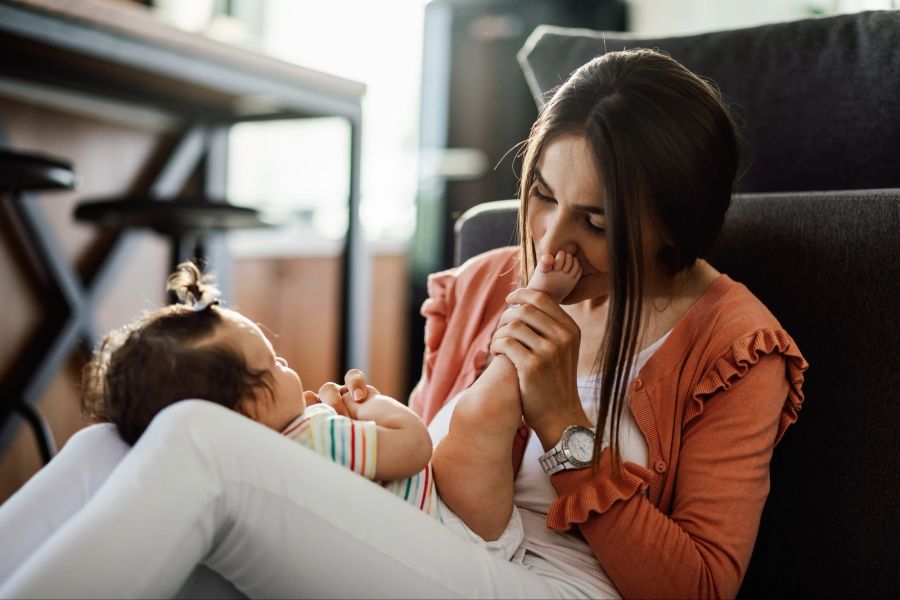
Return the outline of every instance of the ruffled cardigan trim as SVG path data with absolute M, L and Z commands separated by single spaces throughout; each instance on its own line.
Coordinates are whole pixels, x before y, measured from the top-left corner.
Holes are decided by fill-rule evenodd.
M 573 525 L 584 523 L 592 512 L 603 513 L 616 501 L 627 499 L 647 488 L 654 472 L 633 462 L 624 462 L 622 478 L 611 477 L 613 467 L 611 450 L 607 447 L 601 454 L 600 459 L 595 468 L 567 471 L 554 475 L 554 479 L 565 479 L 566 488 L 574 488 L 575 492 L 559 496 L 551 505 L 547 517 L 547 527 L 559 531 L 566 531 Z
M 786 358 L 786 374 L 790 387 L 779 421 L 775 444 L 779 441 L 789 425 L 796 421 L 804 399 L 802 390 L 803 374 L 808 365 L 791 337 L 782 329 L 762 329 L 735 341 L 724 355 L 717 359 L 696 385 L 683 424 L 685 425 L 702 414 L 705 400 L 720 390 L 728 390 L 735 380 L 744 377 L 752 365 L 757 363 L 762 356 L 776 352 Z M 604 513 L 616 502 L 627 500 L 648 487 L 655 472 L 631 462 L 623 462 L 623 478 L 613 477 L 611 453 L 608 447 L 602 452 L 597 468 L 563 472 L 553 476 L 555 486 L 562 494 L 551 504 L 547 518 L 547 526 L 558 531 L 565 531 L 575 525 L 585 523 L 592 512 Z
M 804 371 L 808 368 L 808 364 L 798 349 L 795 342 L 787 332 L 782 329 L 763 329 L 735 341 L 728 352 L 717 360 L 696 386 L 694 392 L 685 423 L 701 415 L 707 398 L 720 390 L 728 390 L 736 379 L 743 378 L 751 366 L 757 363 L 762 356 L 777 353 L 786 358 L 786 376 L 790 386 L 779 421 L 775 444 L 779 442 L 788 426 L 796 421 L 804 400 L 802 386 L 804 379 Z

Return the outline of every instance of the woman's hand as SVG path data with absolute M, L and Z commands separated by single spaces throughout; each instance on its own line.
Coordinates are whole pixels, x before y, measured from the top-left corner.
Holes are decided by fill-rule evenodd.
M 513 305 L 502 314 L 491 344 L 492 353 L 505 355 L 516 367 L 525 421 L 535 432 L 546 449 L 557 443 L 567 425 L 578 424 L 593 427 L 584 412 L 577 391 L 576 378 L 581 332 L 574 320 L 543 292 L 522 288 L 511 293 L 505 300 Z

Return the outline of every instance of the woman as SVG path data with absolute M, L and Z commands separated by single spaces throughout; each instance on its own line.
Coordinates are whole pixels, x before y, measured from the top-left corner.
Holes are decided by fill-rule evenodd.
M 22 564 L 0 590 L 3 596 L 102 593 L 109 595 L 165 596 L 173 594 L 202 561 L 250 596 L 530 597 L 735 596 L 748 563 L 767 489 L 771 450 L 800 408 L 803 359 L 790 337 L 753 295 L 702 260 L 720 229 L 732 192 L 738 161 L 735 129 L 717 91 L 668 57 L 648 50 L 606 54 L 582 67 L 557 91 L 536 122 L 525 153 L 520 224 L 522 280 L 527 280 L 538 254 L 566 251 L 577 258 L 584 273 L 562 308 L 537 291 L 517 289 L 515 253 L 499 249 L 430 279 L 425 372 L 410 401 L 439 439 L 446 429 L 455 396 L 473 382 L 492 353 L 505 355 L 516 366 L 525 425 L 515 443 L 515 502 L 524 511 L 525 541 L 511 563 L 492 558 L 397 500 L 325 461 L 313 460 L 245 419 L 190 401 L 164 410 L 90 501 Z M 570 435 L 579 437 L 580 460 L 569 460 L 553 451 Z M 322 490 L 302 481 L 330 481 Z M 267 457 L 277 452 L 286 458 L 274 464 Z

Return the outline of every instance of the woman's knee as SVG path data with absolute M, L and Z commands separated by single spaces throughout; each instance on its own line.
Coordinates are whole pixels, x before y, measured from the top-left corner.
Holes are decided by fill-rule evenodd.
M 192 399 L 176 402 L 159 412 L 153 419 L 139 441 L 146 439 L 157 439 L 162 438 L 168 445 L 178 440 L 190 440 L 194 442 L 213 441 L 221 436 L 224 429 L 223 425 L 233 418 L 246 419 L 240 415 L 218 404 L 204 400 L 197 400 Z
M 124 455 L 128 450 L 128 446 L 119 435 L 114 424 L 110 423 L 96 423 L 83 428 L 72 435 L 64 445 L 61 452 L 97 455 L 98 453 Z
M 152 439 L 157 443 L 180 446 L 186 444 L 193 447 L 207 449 L 214 452 L 226 452 L 238 440 L 245 436 L 249 428 L 263 427 L 242 415 L 219 404 L 205 400 L 182 400 L 171 405 L 160 411 L 137 443 L 146 445 L 151 442 L 142 442 L 146 438 Z

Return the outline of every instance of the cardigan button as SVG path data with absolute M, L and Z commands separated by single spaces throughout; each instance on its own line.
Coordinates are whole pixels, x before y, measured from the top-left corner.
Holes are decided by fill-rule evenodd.
M 664 473 L 666 470 L 667 466 L 665 462 L 661 460 L 655 462 L 654 467 L 655 471 L 660 474 Z
M 642 381 L 639 379 L 635 379 L 632 385 L 633 391 L 637 391 L 641 389 L 642 385 Z

